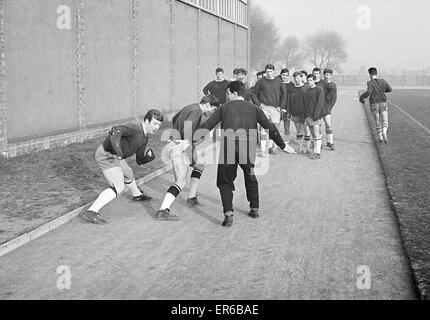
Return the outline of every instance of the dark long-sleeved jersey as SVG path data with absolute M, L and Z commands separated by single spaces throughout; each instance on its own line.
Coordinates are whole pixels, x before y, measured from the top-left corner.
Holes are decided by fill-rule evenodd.
M 392 91 L 391 87 L 386 80 L 382 79 L 377 79 L 377 78 L 371 80 L 367 82 L 367 91 L 363 93 L 360 97 L 360 101 L 362 101 L 363 102 L 366 98 L 370 96 L 369 100 L 370 104 L 384 102 L 388 101 L 385 93 L 388 93 Z
M 283 82 L 283 84 L 285 91 L 286 97 L 285 101 L 285 105 L 280 109 L 282 109 L 287 111 L 288 107 L 287 109 L 288 98 L 293 87 L 295 87 L 294 82 Z
M 206 95 L 211 94 L 215 96 L 219 101 L 220 104 L 224 104 L 226 102 L 226 98 L 227 86 L 229 85 L 229 81 L 228 80 L 218 81 L 214 80 L 207 84 L 203 89 L 203 93 Z
M 337 87 L 335 83 L 333 82 L 327 82 L 327 92 L 325 96 L 325 100 L 328 108 L 330 112 L 334 106 L 337 100 Z
M 322 118 L 324 113 L 324 109 L 325 103 L 323 91 L 320 87 L 316 86 L 312 88 L 308 87 L 304 95 L 305 113 L 306 117 L 310 117 L 315 121 Z
M 187 139 L 192 140 L 194 133 L 201 123 L 203 114 L 199 104 L 197 103 L 186 106 L 179 112 L 173 117 L 173 128 L 179 133 L 180 137 L 173 137 L 176 139 L 180 139 L 182 140 Z
M 281 108 L 285 106 L 287 97 L 285 88 L 281 80 L 277 77 L 272 79 L 263 78 L 259 79 L 251 91 L 251 97 L 252 101 L 255 105 L 260 106 L 263 102 L 263 104 L 277 108 Z
M 128 123 L 130 124 L 116 126 L 112 128 L 103 143 L 104 150 L 124 159 L 128 158 L 135 154 L 136 154 L 136 162 L 140 165 L 146 163 L 145 150 L 148 142 L 148 138 L 144 131 L 141 123 Z
M 304 96 L 306 91 L 306 86 L 304 85 L 300 87 L 292 86 L 290 87 L 290 91 L 288 96 L 287 105 L 287 112 L 288 112 L 293 116 L 305 118 Z
M 281 149 L 285 149 L 285 144 L 275 125 L 269 120 L 261 109 L 249 102 L 241 100 L 228 101 L 225 105 L 224 105 L 216 110 L 214 114 L 204 123 L 198 128 L 201 129 L 212 130 L 220 121 L 224 137 L 228 139 L 231 138 L 242 140 L 247 140 L 255 138 L 256 143 L 257 131 L 257 124 L 260 124 L 264 129 L 269 130 L 269 136 Z M 235 134 L 231 135 L 230 136 L 230 132 Z M 200 137 L 196 137 L 198 141 Z

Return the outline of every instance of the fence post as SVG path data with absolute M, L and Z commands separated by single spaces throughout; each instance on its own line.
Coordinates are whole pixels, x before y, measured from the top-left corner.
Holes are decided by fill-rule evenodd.
M 7 117 L 6 84 L 5 56 L 6 55 L 5 34 L 5 5 L 4 0 L 0 0 L 0 153 L 3 157 L 7 157 L 8 153 L 7 148 L 8 148 L 7 133 Z

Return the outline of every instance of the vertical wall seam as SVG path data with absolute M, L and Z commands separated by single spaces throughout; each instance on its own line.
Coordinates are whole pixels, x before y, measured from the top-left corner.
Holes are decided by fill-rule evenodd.
M 83 12 L 84 0 L 75 0 L 76 18 L 76 74 L 77 96 L 77 103 L 78 121 L 79 129 L 86 132 L 87 126 L 86 112 L 85 97 L 85 60 L 86 56 L 85 51 L 86 50 L 85 43 L 85 20 Z
M 8 150 L 7 129 L 7 106 L 6 83 L 6 63 L 5 59 L 6 57 L 5 20 L 5 11 L 6 0 L 0 0 L 0 151 L 3 157 L 7 157 L 8 155 L 7 148 Z
M 133 115 L 136 119 L 139 114 L 139 72 L 138 51 L 139 33 L 138 10 L 138 0 L 131 0 L 131 24 L 132 60 L 132 109 Z
M 175 83 L 174 80 L 174 66 L 175 62 L 174 53 L 174 30 L 175 14 L 174 9 L 175 1 L 177 0 L 170 0 L 170 23 L 169 44 L 170 66 L 170 107 L 172 111 L 174 108 Z
M 200 60 L 201 54 L 201 17 L 202 13 L 201 9 L 198 9 L 197 18 L 197 90 L 196 94 L 197 94 L 196 100 L 199 100 L 200 94 L 199 95 L 201 84 L 201 58 Z

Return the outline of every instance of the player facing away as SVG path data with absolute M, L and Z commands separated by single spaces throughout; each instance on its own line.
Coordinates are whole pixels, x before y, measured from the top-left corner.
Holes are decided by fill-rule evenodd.
M 337 100 L 337 88 L 336 84 L 332 81 L 333 73 L 332 69 L 326 68 L 323 73 L 324 73 L 324 78 L 326 85 L 327 91 L 325 97 L 325 107 L 328 114 L 323 117 L 326 126 L 327 142 L 327 146 L 330 150 L 335 151 L 333 131 L 332 122 L 332 110 Z
M 294 82 L 294 86 L 291 86 L 287 101 L 287 113 L 291 115 L 291 120 L 295 124 L 296 130 L 296 141 L 298 145 L 297 153 L 301 153 L 305 152 L 305 147 L 303 142 L 304 136 L 304 122 L 305 118 L 304 101 L 304 95 L 306 90 L 306 86 L 302 83 L 302 72 L 294 72 L 293 75 Z M 310 141 L 310 135 L 309 138 Z
M 194 143 L 189 148 L 187 147 L 190 143 L 196 130 L 204 120 L 211 116 L 215 110 L 220 105 L 218 99 L 213 95 L 208 95 L 203 97 L 199 103 L 189 105 L 185 107 L 173 117 L 173 131 L 168 143 L 164 149 L 168 158 L 173 164 L 173 171 L 175 179 L 175 183 L 168 189 L 164 199 L 159 209 L 156 214 L 156 218 L 162 220 L 179 220 L 178 216 L 171 213 L 170 208 L 173 203 L 182 190 L 186 185 L 187 172 L 189 167 L 193 168 L 191 175 L 189 196 L 188 194 L 187 206 L 191 207 L 199 204 L 197 197 L 197 187 L 204 169 L 204 164 L 198 161 Z
M 199 129 L 212 130 L 220 121 L 223 135 L 221 141 L 221 148 L 217 171 L 217 187 L 219 188 L 223 206 L 224 220 L 222 225 L 227 227 L 232 225 L 233 221 L 233 192 L 235 189 L 234 182 L 237 176 L 237 167 L 240 166 L 244 173 L 245 186 L 247 198 L 250 204 L 249 216 L 253 218 L 259 218 L 259 199 L 258 182 L 254 171 L 257 143 L 257 124 L 260 124 L 264 129 L 268 130 L 270 136 L 279 147 L 285 152 L 289 153 L 294 152 L 291 147 L 285 144 L 276 127 L 266 116 L 262 110 L 251 103 L 244 100 L 245 90 L 244 84 L 239 81 L 234 81 L 229 84 L 228 88 L 229 102 L 217 109 L 210 119 L 201 125 Z M 199 134 L 196 140 L 202 139 Z
M 125 160 L 131 156 L 136 155 L 136 161 L 138 165 L 142 165 L 154 160 L 154 152 L 150 149 L 145 152 L 149 136 L 155 133 L 160 127 L 163 121 L 163 115 L 159 110 L 152 109 L 145 115 L 144 120 L 140 123 L 132 123 L 113 127 L 104 141 L 97 149 L 95 155 L 96 160 L 110 186 L 110 188 L 104 190 L 86 212 L 79 213 L 79 217 L 83 220 L 97 224 L 105 224 L 107 221 L 101 217 L 99 211 L 107 204 L 113 200 L 123 192 L 126 187 L 130 190 L 135 201 L 144 201 L 152 199 L 139 190 L 136 183 L 133 172 Z
M 314 141 L 314 145 L 313 152 L 310 156 L 311 159 L 320 159 L 321 147 L 322 143 L 321 138 L 320 127 L 321 119 L 323 116 L 325 103 L 324 98 L 323 91 L 320 87 L 316 86 L 315 82 L 316 78 L 314 74 L 309 74 L 307 77 L 308 87 L 306 91 L 304 96 L 305 116 L 305 120 L 304 125 L 309 127 L 313 137 Z
M 375 120 L 376 125 L 376 129 L 378 136 L 379 142 L 383 142 L 387 145 L 388 141 L 387 133 L 388 129 L 388 106 L 386 94 L 392 91 L 391 87 L 386 80 L 378 78 L 377 74 L 377 70 L 374 66 L 368 69 L 369 76 L 371 80 L 367 82 L 367 91 L 360 96 L 359 101 L 364 104 L 365 103 L 365 99 L 369 97 L 370 108 Z
M 208 95 L 210 94 L 215 96 L 218 100 L 220 104 L 224 104 L 226 101 L 226 93 L 229 82 L 228 80 L 224 79 L 224 69 L 220 68 L 215 69 L 216 79 L 208 83 L 203 89 L 203 91 L 204 95 Z

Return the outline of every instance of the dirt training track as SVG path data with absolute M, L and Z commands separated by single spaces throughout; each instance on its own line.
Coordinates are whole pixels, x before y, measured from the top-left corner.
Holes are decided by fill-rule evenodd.
M 247 216 L 248 206 L 244 190 L 242 173 L 239 168 L 234 197 L 235 213 L 233 227 L 225 228 L 220 225 L 223 217 L 219 193 L 215 185 L 216 167 L 212 164 L 204 173 L 198 194 L 203 205 L 196 209 L 187 209 L 186 204 L 186 189 L 171 209 L 182 218 L 176 222 L 155 221 L 153 217 L 172 181 L 172 173 L 165 174 L 142 187 L 155 199 L 148 203 L 135 203 L 124 197 L 112 203 L 103 211 L 110 224 L 103 226 L 84 224 L 76 219 L 61 227 L 0 258 L 0 298 L 5 299 L 414 299 L 415 295 L 407 261 L 402 250 L 394 214 L 391 209 L 379 161 L 362 106 L 358 103 L 356 89 L 339 90 L 339 98 L 334 110 L 334 121 L 336 152 L 323 150 L 321 160 L 311 160 L 301 155 L 278 154 L 270 157 L 270 172 L 260 178 L 261 218 L 254 220 Z M 71 271 L 71 288 L 64 290 L 57 289 L 57 266 L 67 265 Z M 360 276 L 357 271 L 358 266 L 366 266 L 370 272 L 370 290 L 356 285 Z

